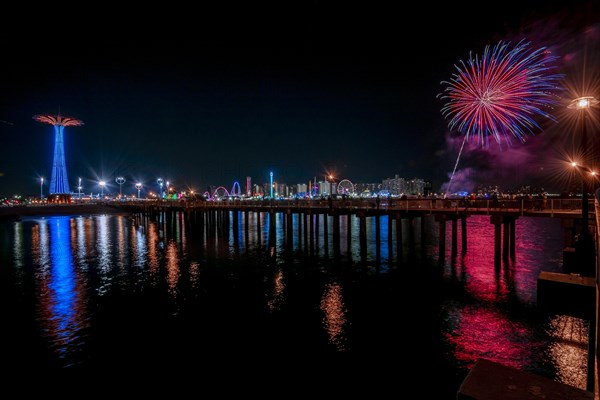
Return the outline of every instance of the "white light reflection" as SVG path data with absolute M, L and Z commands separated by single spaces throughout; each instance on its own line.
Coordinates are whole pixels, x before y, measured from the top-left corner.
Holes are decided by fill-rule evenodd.
M 134 239 L 132 243 L 134 258 L 134 264 L 137 268 L 142 269 L 144 268 L 147 260 L 147 239 L 142 228 L 141 227 L 137 229 L 132 224 L 131 229 L 132 235 Z
M 346 310 L 344 304 L 342 292 L 342 287 L 337 283 L 330 283 L 326 285 L 325 290 L 320 303 L 320 307 L 324 314 L 323 323 L 325 329 L 329 336 L 329 343 L 334 346 L 340 351 L 345 351 L 347 339 L 345 335 L 346 317 Z
M 273 312 L 280 309 L 285 299 L 284 292 L 286 286 L 283 273 L 280 268 L 276 273 L 274 277 L 273 284 L 273 289 L 271 297 L 268 301 L 267 304 L 270 311 Z
M 190 273 L 190 281 L 192 288 L 196 289 L 198 286 L 200 275 L 201 275 L 200 270 L 200 265 L 199 263 L 194 261 L 190 263 L 189 269 Z
M 86 221 L 87 223 L 87 229 L 91 229 L 89 225 L 89 221 L 84 218 L 80 216 L 81 217 L 76 218 L 76 226 L 77 248 L 77 263 L 80 269 L 87 270 L 88 268 L 86 257 L 87 257 L 86 238 L 85 236 L 86 232 Z
M 42 219 L 37 222 L 38 231 L 33 231 L 32 249 L 32 253 L 34 257 L 34 261 L 41 267 L 36 272 L 36 278 L 40 279 L 44 279 L 48 273 L 50 264 L 49 257 L 49 245 L 48 222 L 46 219 Z
M 587 365 L 587 354 L 588 324 L 583 319 L 562 315 L 558 315 L 551 319 L 549 323 L 548 333 L 554 339 L 550 345 L 548 352 L 556 370 L 556 380 L 569 385 L 583 389 L 586 389 Z
M 13 226 L 14 226 L 14 231 L 13 252 L 14 256 L 13 263 L 14 261 L 14 266 L 20 269 L 23 265 L 23 254 L 25 254 L 23 247 L 23 227 L 21 222 L 15 222 Z
M 117 263 L 120 270 L 124 270 L 127 265 L 127 254 L 129 247 L 129 235 L 126 235 L 125 216 L 118 216 L 116 221 L 117 225 L 117 251 L 118 259 Z
M 111 270 L 111 249 L 112 245 L 109 233 L 108 218 L 107 214 L 96 217 L 97 227 L 97 241 L 96 245 L 98 252 L 98 256 L 97 260 L 101 279 L 101 284 L 98 289 L 98 293 L 102 295 L 108 291 L 111 285 L 110 268 Z

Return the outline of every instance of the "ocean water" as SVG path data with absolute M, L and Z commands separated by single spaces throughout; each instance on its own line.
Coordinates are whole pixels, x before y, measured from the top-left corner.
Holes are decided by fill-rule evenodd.
M 358 218 L 340 216 L 339 246 L 334 243 L 333 219 L 329 217 L 326 237 L 321 215 L 319 233 L 310 235 L 293 215 L 291 240 L 287 240 L 284 215 L 277 214 L 273 225 L 268 214 L 250 213 L 247 227 L 242 213 L 236 221 L 232 216 L 210 228 L 186 221 L 182 214 L 152 218 L 128 215 L 89 215 L 30 217 L 0 224 L 0 289 L 4 337 L 2 351 L 4 364 L 16 375 L 31 377 L 81 377 L 109 385 L 118 377 L 157 374 L 193 374 L 200 383 L 194 387 L 199 393 L 217 379 L 226 378 L 235 388 L 235 382 L 247 382 L 244 392 L 274 397 L 288 397 L 300 393 L 338 395 L 364 393 L 376 398 L 417 389 L 426 397 L 454 398 L 459 385 L 478 358 L 485 358 L 582 388 L 586 388 L 587 322 L 573 317 L 543 314 L 536 308 L 536 281 L 540 271 L 561 271 L 563 233 L 558 219 L 520 217 L 516 223 L 516 259 L 494 266 L 494 228 L 488 216 L 470 216 L 467 221 L 467 253 L 452 254 L 448 227 L 445 263 L 438 264 L 438 225 L 427 215 L 422 236 L 419 218 L 413 224 L 403 219 L 402 256 L 397 252 L 395 221 L 389 238 L 387 217 L 381 217 L 378 247 L 375 218 L 366 218 L 366 249 L 360 247 Z M 169 383 L 158 380 L 152 383 L 164 388 Z

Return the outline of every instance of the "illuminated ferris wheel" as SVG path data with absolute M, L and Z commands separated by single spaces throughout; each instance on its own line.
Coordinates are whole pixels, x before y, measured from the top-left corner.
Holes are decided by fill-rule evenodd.
M 347 179 L 343 179 L 338 183 L 337 190 L 338 194 L 346 195 L 350 195 L 354 194 L 354 186 L 351 181 Z

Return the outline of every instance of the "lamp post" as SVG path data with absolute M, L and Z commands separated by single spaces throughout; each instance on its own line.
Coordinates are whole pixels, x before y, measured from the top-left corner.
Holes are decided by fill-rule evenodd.
M 135 186 L 138 192 L 138 200 L 140 197 L 140 192 L 142 187 L 142 183 L 139 182 L 135 184 Z
M 163 198 L 163 184 L 164 182 L 162 178 L 158 178 L 157 180 L 157 184 L 158 184 L 160 188 L 159 195 L 160 198 Z
M 40 179 L 40 200 L 43 200 L 43 185 L 44 179 L 42 176 Z
M 115 180 L 118 185 L 119 183 L 119 197 L 123 196 L 122 195 L 122 183 L 123 185 L 126 181 L 126 179 L 124 177 L 120 176 L 115 179 Z
M 103 199 L 104 196 L 104 188 L 106 184 L 106 182 L 102 180 L 100 182 L 99 180 L 99 185 L 101 188 L 101 193 Z
M 82 190 L 81 181 L 82 181 L 80 177 L 78 179 L 78 194 L 80 201 L 81 199 L 81 188 Z
M 581 234 L 576 245 L 576 250 L 578 253 L 579 265 L 585 275 L 593 275 L 594 267 L 594 260 L 593 255 L 595 251 L 594 246 L 593 239 L 589 231 L 589 200 L 588 196 L 589 190 L 589 183 L 584 174 L 582 172 L 582 181 L 581 185 L 582 195 L 582 208 L 581 217 L 582 223 Z M 587 156 L 586 151 L 588 151 L 586 117 L 589 109 L 598 104 L 598 100 L 590 96 L 585 96 L 573 99 L 567 108 L 578 110 L 581 116 L 581 131 L 582 163 L 584 167 L 589 167 L 591 163 Z

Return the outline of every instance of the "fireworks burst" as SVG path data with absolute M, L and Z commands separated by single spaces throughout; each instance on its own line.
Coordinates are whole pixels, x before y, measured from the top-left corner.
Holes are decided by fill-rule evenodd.
M 470 54 L 468 62 L 461 60 L 455 67 L 456 71 L 449 80 L 441 83 L 447 87 L 437 96 L 446 102 L 441 111 L 443 116 L 449 120 L 449 128 L 458 130 L 465 135 L 465 141 L 474 137 L 482 147 L 488 147 L 490 135 L 501 145 L 503 140 L 510 145 L 514 137 L 524 142 L 527 135 L 533 135 L 540 127 L 536 120 L 539 116 L 556 121 L 549 111 L 559 101 L 555 93 L 558 88 L 557 83 L 563 75 L 550 73 L 555 67 L 554 62 L 558 57 L 550 55 L 545 47 L 534 50 L 530 50 L 530 43 L 521 40 L 514 48 L 510 49 L 510 43 L 501 41 L 493 47 L 486 46 L 481 57 Z

